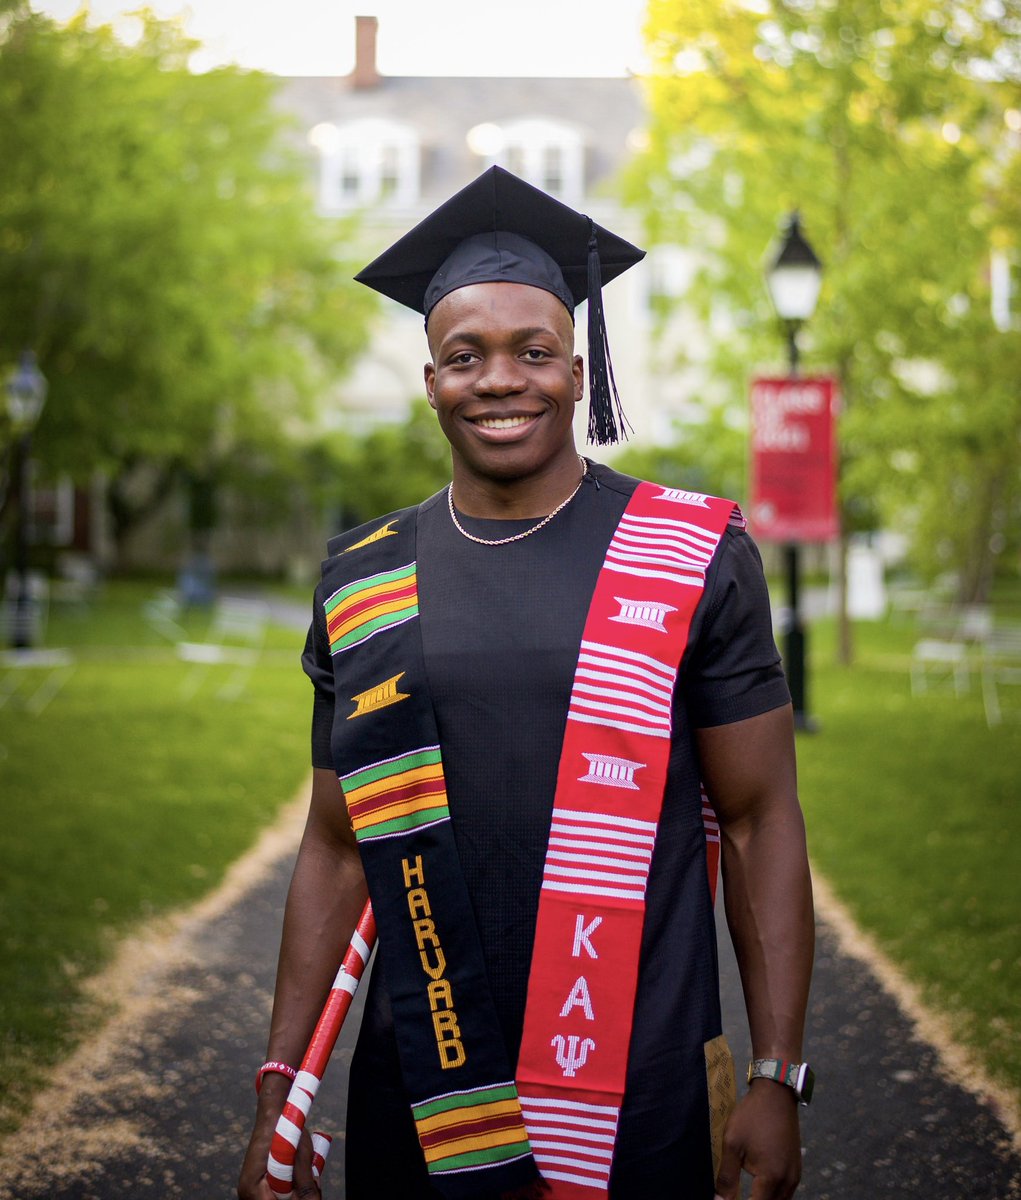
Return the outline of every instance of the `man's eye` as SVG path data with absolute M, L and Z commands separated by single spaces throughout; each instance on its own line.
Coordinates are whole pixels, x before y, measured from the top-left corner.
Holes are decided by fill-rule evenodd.
M 540 348 L 532 347 L 525 351 L 525 356 L 532 361 L 540 361 L 548 357 L 548 355 L 546 351 Z
M 475 355 L 471 352 L 467 351 L 463 351 L 452 356 L 451 362 L 456 365 L 467 365 L 474 361 Z

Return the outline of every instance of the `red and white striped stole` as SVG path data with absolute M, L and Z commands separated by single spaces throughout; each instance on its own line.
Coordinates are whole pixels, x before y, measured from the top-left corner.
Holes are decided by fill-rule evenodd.
M 595 1200 L 606 1195 L 624 1089 L 636 991 L 647 882 L 664 794 L 673 727 L 672 699 L 694 612 L 704 591 L 705 573 L 727 525 L 744 523 L 734 502 L 642 483 L 632 496 L 608 548 L 588 614 L 570 701 L 541 893 L 516 1083 L 534 1157 L 556 1200 Z M 715 877 L 719 831 L 710 847 L 710 872 Z M 709 836 L 715 821 L 706 800 L 702 813 Z

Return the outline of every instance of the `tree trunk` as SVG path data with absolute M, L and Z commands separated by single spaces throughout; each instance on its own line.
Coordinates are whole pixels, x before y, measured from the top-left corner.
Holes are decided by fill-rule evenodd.
M 116 563 L 120 558 L 126 538 L 139 525 L 162 507 L 178 483 L 181 471 L 180 464 L 176 461 L 157 467 L 142 461 L 137 460 L 128 464 L 110 483 L 107 489 L 107 504 L 111 519 Z M 154 473 L 150 482 L 140 487 L 135 484 L 137 472 L 149 467 Z
M 966 554 L 962 556 L 963 568 L 958 584 L 957 599 L 960 604 L 975 605 L 988 603 L 994 576 L 997 553 L 994 540 L 1004 520 L 1004 495 L 1006 488 L 1007 469 L 1002 466 L 997 469 L 989 470 L 978 503 Z

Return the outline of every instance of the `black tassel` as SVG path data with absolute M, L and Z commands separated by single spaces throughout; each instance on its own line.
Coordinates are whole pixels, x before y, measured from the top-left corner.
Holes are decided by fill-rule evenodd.
M 602 299 L 601 267 L 594 224 L 589 220 L 590 231 L 587 262 L 588 314 L 589 406 L 588 442 L 599 445 L 614 444 L 627 437 L 630 426 L 624 413 L 615 383 L 609 349 Z

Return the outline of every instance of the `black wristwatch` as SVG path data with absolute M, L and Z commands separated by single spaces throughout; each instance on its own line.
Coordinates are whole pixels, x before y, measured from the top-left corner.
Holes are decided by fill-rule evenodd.
M 749 1065 L 747 1075 L 748 1084 L 755 1078 L 766 1078 L 790 1087 L 794 1092 L 800 1105 L 808 1105 L 812 1099 L 815 1083 L 814 1073 L 807 1062 L 797 1063 L 776 1059 L 755 1059 Z

